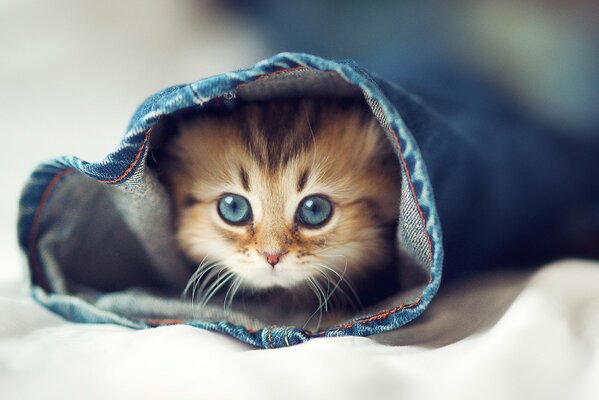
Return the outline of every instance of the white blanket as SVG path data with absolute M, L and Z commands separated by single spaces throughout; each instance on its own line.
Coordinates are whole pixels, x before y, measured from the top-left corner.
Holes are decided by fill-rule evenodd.
M 53 315 L 24 295 L 0 293 L 0 312 L 4 319 L 0 327 L 0 399 L 58 398 L 65 399 L 147 398 L 244 399 L 368 398 L 437 399 L 599 399 L 599 264 L 585 261 L 564 261 L 543 268 L 532 275 L 510 272 L 451 285 L 435 301 L 419 322 L 405 328 L 407 341 L 422 344 L 396 347 L 379 344 L 368 338 L 317 339 L 294 347 L 276 350 L 257 350 L 222 335 L 184 326 L 173 326 L 140 331 L 109 325 L 73 324 Z

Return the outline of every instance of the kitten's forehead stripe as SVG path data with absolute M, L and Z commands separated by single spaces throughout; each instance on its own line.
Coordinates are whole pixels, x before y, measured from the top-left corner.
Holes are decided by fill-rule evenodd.
M 243 188 L 247 191 L 250 192 L 249 179 L 247 171 L 242 167 L 240 169 L 240 177 Z
M 308 169 L 305 169 L 300 176 L 298 180 L 297 187 L 297 191 L 300 192 L 304 189 L 308 179 L 309 171 Z
M 315 133 L 308 116 L 315 111 L 304 102 L 296 101 L 284 101 L 279 103 L 256 106 L 247 106 L 244 110 L 246 119 L 242 131 L 245 147 L 261 166 L 266 166 L 268 170 L 273 171 L 285 166 L 292 160 L 313 144 Z
M 252 131 L 252 126 L 248 123 L 244 124 L 241 124 L 243 143 L 249 154 L 252 155 L 259 165 L 263 166 L 265 162 L 264 158 L 264 143 L 260 143 L 256 135 Z

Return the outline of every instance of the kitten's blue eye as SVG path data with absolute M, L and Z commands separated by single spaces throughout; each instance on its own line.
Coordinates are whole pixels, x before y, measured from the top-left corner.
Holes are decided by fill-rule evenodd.
M 305 198 L 301 201 L 297 211 L 297 218 L 299 222 L 308 227 L 316 228 L 321 226 L 328 221 L 332 214 L 332 204 L 327 198 L 318 195 L 314 195 Z
M 238 225 L 246 222 L 252 217 L 251 207 L 248 200 L 242 196 L 234 194 L 226 194 L 218 201 L 218 212 L 222 219 L 231 224 Z

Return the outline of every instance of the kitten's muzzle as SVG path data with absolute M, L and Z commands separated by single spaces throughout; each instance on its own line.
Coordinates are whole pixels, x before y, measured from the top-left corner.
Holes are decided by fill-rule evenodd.
M 280 252 L 278 253 L 271 253 L 263 252 L 262 254 L 264 255 L 268 263 L 273 267 L 277 264 L 285 253 Z

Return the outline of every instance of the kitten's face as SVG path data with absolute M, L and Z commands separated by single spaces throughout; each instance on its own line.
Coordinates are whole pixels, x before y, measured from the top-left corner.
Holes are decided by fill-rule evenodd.
M 305 101 L 241 105 L 230 114 L 204 114 L 180 122 L 180 134 L 169 147 L 170 161 L 165 161 L 166 180 L 175 201 L 177 217 L 177 236 L 181 248 L 190 259 L 199 264 L 204 260 L 220 263 L 236 275 L 244 286 L 259 289 L 278 286 L 288 288 L 307 284 L 310 278 L 326 283 L 325 274 L 334 283 L 342 276 L 352 279 L 390 261 L 394 252 L 395 225 L 398 217 L 400 183 L 398 163 L 377 122 L 365 111 L 357 107 L 341 107 L 330 103 Z

